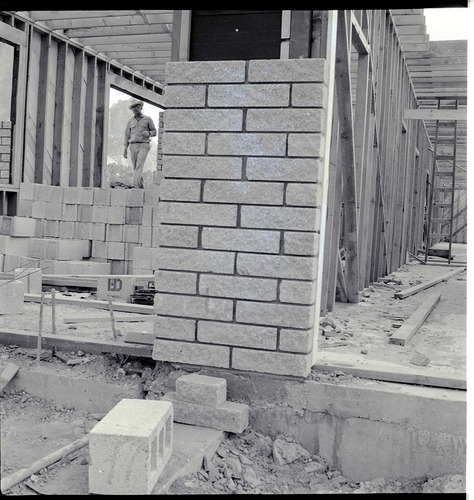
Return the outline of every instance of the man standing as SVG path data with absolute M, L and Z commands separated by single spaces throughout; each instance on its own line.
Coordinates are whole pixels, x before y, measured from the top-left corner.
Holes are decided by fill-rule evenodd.
M 127 153 L 128 146 L 130 146 L 131 161 L 133 166 L 134 171 L 132 183 L 132 187 L 143 188 L 143 169 L 145 161 L 150 149 L 150 138 L 157 135 L 157 131 L 151 118 L 142 114 L 143 102 L 137 100 L 133 100 L 129 107 L 133 112 L 133 117 L 128 120 L 125 130 L 124 158 L 128 158 Z

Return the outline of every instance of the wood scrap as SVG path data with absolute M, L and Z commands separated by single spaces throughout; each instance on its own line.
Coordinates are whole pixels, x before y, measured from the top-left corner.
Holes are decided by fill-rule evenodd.
M 43 291 L 41 294 L 40 310 L 39 315 L 39 325 L 37 341 L 37 352 L 36 363 L 39 364 L 41 355 L 42 332 L 43 317 L 44 303 L 44 297 L 45 295 Z
M 129 331 L 125 336 L 124 340 L 125 342 L 142 344 L 153 345 L 155 337 L 156 337 L 154 333 L 134 331 Z
M 399 328 L 389 339 L 390 343 L 404 346 L 411 339 L 440 300 L 441 294 L 439 293 L 434 293 L 429 296 L 418 308 Z
M 447 280 L 452 277 L 463 272 L 466 268 L 460 268 L 447 273 L 446 273 L 436 278 L 429 280 L 417 285 L 412 286 L 404 290 L 396 292 L 394 295 L 395 298 L 403 299 L 425 289 Z
M 110 321 L 110 317 L 91 317 L 69 318 L 64 318 L 63 321 L 65 324 L 80 323 L 86 323 L 90 322 L 95 323 L 107 322 Z M 141 322 L 154 321 L 154 317 L 150 317 L 149 315 L 131 316 L 118 316 L 118 317 L 114 315 L 115 322 Z
M 52 290 L 51 288 L 51 293 L 52 313 L 52 334 L 56 334 L 56 311 L 55 296 L 56 292 L 54 288 Z
M 26 468 L 24 468 L 6 477 L 3 477 L 0 484 L 1 492 L 4 493 L 16 485 L 27 479 L 36 472 L 60 460 L 69 454 L 85 446 L 89 443 L 89 436 L 87 435 L 63 447 L 58 450 L 47 455 Z
M 0 375 L 0 395 L 2 394 L 5 388 L 8 384 L 13 378 L 19 370 L 19 366 L 9 361 L 3 369 Z

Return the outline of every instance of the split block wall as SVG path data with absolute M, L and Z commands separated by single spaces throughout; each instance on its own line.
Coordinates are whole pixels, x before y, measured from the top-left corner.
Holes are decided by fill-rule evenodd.
M 165 96 L 163 151 L 163 180 L 160 187 L 159 213 L 162 235 L 155 258 L 155 309 L 157 314 L 153 358 L 158 360 L 276 374 L 307 376 L 310 370 L 313 334 L 319 315 L 315 315 L 322 191 L 321 187 L 326 106 L 327 68 L 324 59 L 168 62 Z

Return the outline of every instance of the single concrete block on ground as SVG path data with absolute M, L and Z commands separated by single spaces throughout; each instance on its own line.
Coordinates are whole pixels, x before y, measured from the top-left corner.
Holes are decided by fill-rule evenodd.
M 173 448 L 173 406 L 170 402 L 135 399 L 122 399 L 90 432 L 89 450 L 90 454 L 89 473 L 89 493 L 111 495 L 150 494 L 169 459 Z
M 108 300 L 109 297 L 116 301 L 131 302 L 131 296 L 134 292 L 135 288 L 135 278 L 122 276 L 121 277 L 107 276 L 101 276 L 97 278 L 97 298 L 101 300 Z
M 25 282 L 18 280 L 14 280 L 10 281 L 0 281 L 0 314 L 16 314 L 23 313 L 25 286 Z
M 227 394 L 227 382 L 225 378 L 212 377 L 194 373 L 187 375 L 183 375 L 176 380 L 176 395 L 178 399 L 184 402 L 192 403 L 212 407 L 220 407 L 225 403 Z
M 178 399 L 175 392 L 171 392 L 162 397 L 160 400 L 172 402 L 174 414 L 174 421 L 182 423 L 216 429 L 234 433 L 242 433 L 248 425 L 249 421 L 249 406 L 244 404 L 226 401 L 220 407 L 211 407 L 199 404 L 189 403 Z
M 15 279 L 21 281 L 25 283 L 25 293 L 41 294 L 42 290 L 42 270 L 37 268 L 18 268 L 14 270 L 15 275 Z

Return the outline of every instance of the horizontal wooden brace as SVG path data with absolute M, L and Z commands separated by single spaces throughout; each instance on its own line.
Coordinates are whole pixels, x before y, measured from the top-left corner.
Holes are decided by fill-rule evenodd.
M 420 108 L 416 109 L 404 109 L 404 119 L 438 120 L 467 120 L 467 110 L 463 109 L 452 110 L 434 109 L 427 109 Z

